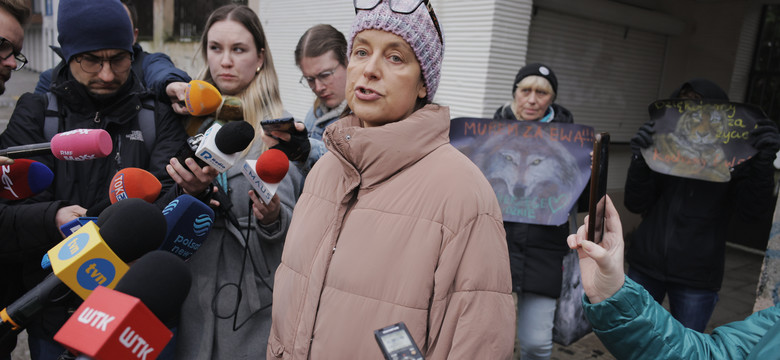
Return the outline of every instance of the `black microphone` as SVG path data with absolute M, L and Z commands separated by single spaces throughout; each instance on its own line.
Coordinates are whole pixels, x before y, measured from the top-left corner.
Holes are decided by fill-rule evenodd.
M 184 161 L 188 156 L 197 160 L 201 160 L 197 163 L 202 166 L 208 165 L 214 168 L 219 172 L 223 172 L 232 167 L 238 157 L 237 153 L 244 150 L 251 143 L 254 138 L 254 129 L 251 124 L 244 121 L 231 121 L 223 126 L 217 123 L 213 125 L 202 134 L 198 134 L 188 139 L 187 143 L 179 150 L 175 156 L 180 163 L 184 165 Z
M 191 274 L 184 262 L 168 252 L 160 251 L 153 251 L 141 257 L 128 271 L 113 291 L 102 287 L 93 292 L 68 320 L 57 333 L 54 338 L 71 352 L 80 356 L 76 359 L 112 360 L 117 359 L 154 359 L 158 357 L 173 335 L 167 327 L 173 326 L 177 323 L 181 306 L 191 287 Z

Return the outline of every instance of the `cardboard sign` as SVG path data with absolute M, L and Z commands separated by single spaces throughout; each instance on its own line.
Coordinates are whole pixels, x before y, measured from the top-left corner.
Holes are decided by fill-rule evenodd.
M 748 142 L 750 131 L 755 128 L 756 120 L 767 117 L 762 110 L 754 106 L 723 101 L 697 100 L 659 100 L 649 106 L 650 118 L 655 121 L 653 143 L 650 147 L 642 149 L 642 155 L 651 169 L 659 173 L 714 182 L 729 182 L 731 168 L 747 160 L 757 152 Z
M 574 124 L 547 123 L 471 118 L 456 118 L 451 121 L 450 135 L 451 143 L 473 161 L 481 170 L 493 187 L 501 207 L 504 221 L 548 225 L 561 225 L 567 221 L 570 209 L 577 201 L 590 177 L 590 155 L 593 145 L 594 131 L 592 127 Z

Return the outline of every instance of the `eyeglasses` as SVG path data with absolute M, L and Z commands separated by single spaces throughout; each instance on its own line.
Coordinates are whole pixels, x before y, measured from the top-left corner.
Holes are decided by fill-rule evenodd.
M 442 34 L 438 20 L 429 1 L 427 0 L 384 0 L 385 1 L 389 2 L 389 6 L 392 12 L 403 14 L 409 14 L 415 11 L 420 5 L 424 3 L 433 22 L 437 31 L 438 37 L 443 44 L 443 39 Z M 358 10 L 371 10 L 381 3 L 383 0 L 353 0 L 356 14 Z
M 85 72 L 93 74 L 98 73 L 102 70 L 104 61 L 110 63 L 110 69 L 115 73 L 123 73 L 129 70 L 132 64 L 132 57 L 128 54 L 122 54 L 109 58 L 102 58 L 89 54 L 82 54 L 84 55 L 79 55 L 74 58 L 75 61 L 80 64 L 81 69 Z
M 13 55 L 16 61 L 16 66 L 12 71 L 17 71 L 23 68 L 28 61 L 26 57 L 17 50 L 10 41 L 0 36 L 0 59 L 5 60 Z
M 318 80 L 323 84 L 328 84 L 333 78 L 334 73 L 338 69 L 338 65 L 337 67 L 330 70 L 324 71 L 320 73 L 313 77 L 302 76 L 299 81 L 300 84 L 305 87 L 313 90 L 316 86 L 316 80 Z

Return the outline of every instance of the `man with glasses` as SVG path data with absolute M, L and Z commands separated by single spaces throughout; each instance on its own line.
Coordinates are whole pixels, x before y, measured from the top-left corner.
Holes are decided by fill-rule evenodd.
M 52 136 L 47 125 L 54 124 L 54 134 L 79 128 L 104 129 L 111 135 L 113 150 L 107 157 L 86 161 L 58 161 L 51 155 L 34 157 L 55 172 L 54 182 L 47 190 L 33 198 L 37 205 L 61 201 L 76 205 L 75 216 L 84 216 L 88 209 L 95 209 L 95 217 L 102 204 L 107 204 L 110 179 L 120 170 L 129 167 L 142 168 L 157 176 L 163 184 L 163 194 L 174 184 L 164 169 L 169 161 L 186 142 L 186 133 L 169 105 L 157 105 L 152 94 L 146 91 L 131 68 L 133 57 L 133 29 L 126 10 L 118 0 L 60 0 L 58 12 L 58 24 L 59 39 L 65 64 L 53 73 L 50 94 L 25 94 L 19 99 L 7 128 L 0 136 L 0 148 L 22 145 L 48 142 Z M 65 350 L 51 338 L 69 316 L 68 309 L 76 307 L 79 300 L 77 296 L 44 309 L 30 321 L 27 328 L 32 359 L 55 359 Z M 31 289 L 47 275 L 38 265 L 44 253 L 64 237 L 53 224 L 43 224 L 34 228 L 25 229 L 24 238 L 39 244 L 38 252 L 28 251 L 16 261 L 18 277 L 24 280 L 23 291 Z M 175 194 L 169 198 L 157 199 L 162 208 Z
M 0 3 L 0 61 L 0 94 L 5 93 L 5 83 L 10 79 L 12 71 L 16 71 L 22 68 L 27 62 L 26 57 L 21 52 L 24 38 L 24 34 L 22 26 L 26 21 L 30 14 L 30 10 L 23 0 L 2 0 Z

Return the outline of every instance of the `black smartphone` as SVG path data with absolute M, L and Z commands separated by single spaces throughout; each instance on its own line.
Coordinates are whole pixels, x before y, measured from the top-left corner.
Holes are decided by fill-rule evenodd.
M 262 120 L 260 124 L 265 132 L 269 134 L 272 131 L 278 131 L 289 132 L 291 133 L 295 131 L 294 126 L 294 118 L 290 117 L 275 119 L 266 120 Z
M 591 172 L 591 179 L 589 199 L 589 213 L 588 230 L 587 239 L 596 243 L 600 243 L 603 237 L 606 201 L 608 168 L 608 155 L 610 135 L 606 131 L 596 135 L 593 148 L 593 158 Z
M 401 322 L 396 324 L 380 329 L 374 331 L 375 338 L 386 360 L 425 360 L 404 323 Z

